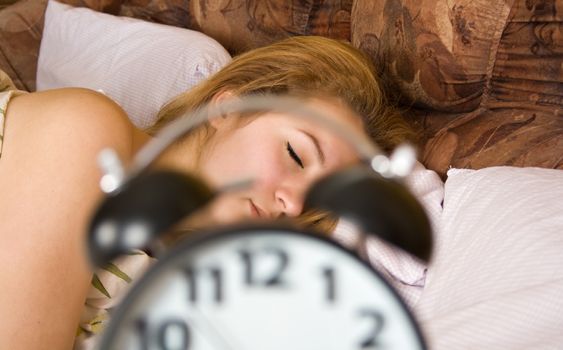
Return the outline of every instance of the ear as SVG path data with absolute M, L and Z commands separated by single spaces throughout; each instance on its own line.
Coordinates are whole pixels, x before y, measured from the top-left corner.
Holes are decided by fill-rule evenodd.
M 228 90 L 221 90 L 213 96 L 210 102 L 210 107 L 215 108 L 219 107 L 223 104 L 230 100 L 239 99 L 232 91 Z M 228 113 L 220 110 L 220 115 L 209 115 L 210 119 L 209 124 L 215 129 L 219 129 L 223 127 L 227 124 L 231 125 L 234 118 L 228 118 Z

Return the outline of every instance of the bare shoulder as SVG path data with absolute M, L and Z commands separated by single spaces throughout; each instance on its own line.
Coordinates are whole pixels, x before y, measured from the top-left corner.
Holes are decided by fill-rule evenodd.
M 0 310 L 14 316 L 0 326 L 0 348 L 71 348 L 91 277 L 91 272 L 84 250 L 85 235 L 91 214 L 102 194 L 98 185 L 100 174 L 95 158 L 103 148 L 112 147 L 125 160 L 132 156 L 132 136 L 134 128 L 121 108 L 107 97 L 94 91 L 74 88 L 48 91 L 17 96 L 8 105 L 2 154 L 0 162 L 0 242 L 4 252 L 0 256 L 0 277 L 5 288 L 0 295 Z M 60 320 L 55 323 L 45 322 L 52 319 Z
M 2 157 L 0 161 L 0 168 L 15 167 L 22 169 L 40 166 L 51 168 L 55 167 L 58 172 L 64 171 L 70 175 L 77 172 L 89 170 L 92 175 L 98 176 L 96 157 L 103 148 L 114 148 L 121 158 L 126 161 L 132 157 L 132 148 L 134 127 L 121 107 L 105 95 L 92 90 L 77 88 L 66 88 L 20 95 L 11 100 L 7 110 Z
M 133 127 L 122 108 L 113 101 L 104 95 L 95 91 L 81 88 L 66 88 L 22 95 L 14 98 L 9 104 L 6 129 L 6 142 L 10 142 L 10 133 L 14 138 L 35 136 L 36 132 L 42 134 L 64 134 L 66 140 L 70 141 L 74 138 L 82 138 L 86 147 L 88 142 L 107 142 L 126 145 L 131 137 Z M 24 128 L 26 132 L 20 135 L 20 128 Z

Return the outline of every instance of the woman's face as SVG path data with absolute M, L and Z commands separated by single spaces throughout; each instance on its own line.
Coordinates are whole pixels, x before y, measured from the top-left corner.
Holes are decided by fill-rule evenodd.
M 282 114 L 268 113 L 241 123 L 240 119 L 227 117 L 216 119 L 211 123 L 216 132 L 203 149 L 199 165 L 199 173 L 213 186 L 219 188 L 239 181 L 252 180 L 252 185 L 220 196 L 207 212 L 212 222 L 224 224 L 248 218 L 276 218 L 282 216 L 294 217 L 302 213 L 306 190 L 319 178 L 357 160 L 357 152 L 338 136 L 313 122 Z M 339 122 L 363 133 L 361 120 L 341 104 L 315 100 L 310 102 L 314 108 L 325 109 Z

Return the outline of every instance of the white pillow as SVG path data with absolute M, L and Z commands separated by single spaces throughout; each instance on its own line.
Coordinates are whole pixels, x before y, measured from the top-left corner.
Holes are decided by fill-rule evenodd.
M 112 16 L 85 8 L 76 8 L 50 0 L 45 15 L 45 24 L 39 53 L 37 77 L 37 90 L 65 87 L 84 87 L 102 91 L 122 106 L 134 124 L 141 128 L 150 127 L 155 121 L 155 116 L 160 107 L 171 98 L 192 87 L 224 66 L 231 58 L 227 51 L 215 40 L 199 32 L 125 17 Z
M 450 169 L 445 185 L 444 207 L 441 217 L 441 228 L 438 232 L 435 254 L 427 272 L 426 284 L 416 309 L 432 349 L 560 349 L 563 339 L 563 170 L 536 168 L 494 167 L 478 170 Z

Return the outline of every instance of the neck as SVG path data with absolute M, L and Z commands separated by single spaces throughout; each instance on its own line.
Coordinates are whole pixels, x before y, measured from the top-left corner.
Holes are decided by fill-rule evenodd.
M 200 148 L 196 137 L 185 137 L 176 141 L 159 155 L 154 164 L 156 168 L 176 170 L 181 172 L 198 173 L 199 154 Z M 136 153 L 149 142 L 155 138 L 145 133 L 140 134 L 138 137 L 138 148 L 134 149 Z
M 136 128 L 133 128 L 132 143 L 132 153 L 135 154 L 147 143 L 151 140 L 152 140 L 153 137 L 141 130 Z

